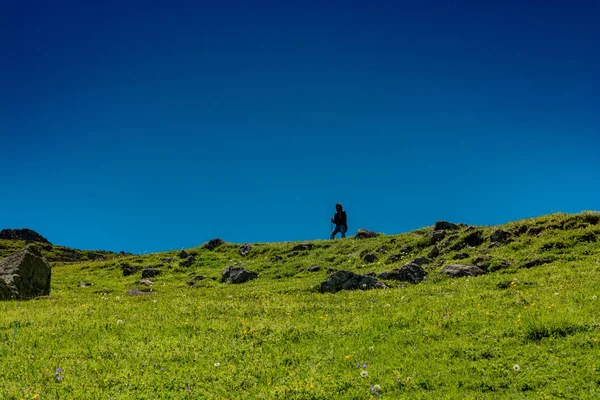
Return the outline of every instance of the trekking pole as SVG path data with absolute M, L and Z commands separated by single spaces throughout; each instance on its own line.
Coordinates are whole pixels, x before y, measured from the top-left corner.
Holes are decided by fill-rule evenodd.
M 330 227 L 329 234 L 328 238 L 330 238 L 331 233 L 333 230 L 332 226 L 332 222 L 330 220 Z

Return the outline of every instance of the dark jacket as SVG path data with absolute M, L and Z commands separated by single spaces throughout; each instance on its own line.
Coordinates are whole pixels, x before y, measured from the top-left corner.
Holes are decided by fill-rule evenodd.
M 336 212 L 334 216 L 333 221 L 337 226 L 344 225 L 342 226 L 347 226 L 347 219 L 346 212 L 342 210 L 340 214 L 340 212 Z

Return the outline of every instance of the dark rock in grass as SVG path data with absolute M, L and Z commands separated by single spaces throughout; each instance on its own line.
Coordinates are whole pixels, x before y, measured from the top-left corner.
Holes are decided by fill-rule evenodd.
M 329 274 L 332 274 L 336 272 L 338 272 L 338 270 L 333 268 L 329 268 L 325 271 Z
M 28 246 L 16 252 L 0 261 L 0 300 L 17 299 L 29 299 L 41 296 L 45 296 L 49 295 L 50 291 L 51 269 L 48 262 L 38 249 L 32 246 Z
M 471 256 L 467 253 L 457 253 L 453 258 L 454 260 L 458 260 L 465 259 L 469 258 Z
M 0 239 L 9 240 L 13 240 L 15 241 L 20 240 L 28 242 L 34 242 L 45 243 L 50 244 L 50 242 L 45 238 L 38 233 L 30 229 L 4 229 L 0 231 Z
M 170 257 L 168 258 L 160 258 L 160 261 L 164 263 L 169 264 L 175 261 L 177 259 Z
M 449 264 L 442 268 L 441 273 L 453 278 L 458 277 L 473 276 L 477 276 L 485 273 L 483 270 L 475 266 L 456 264 Z
M 431 259 L 430 261 L 428 258 L 421 256 L 412 261 L 411 263 L 420 266 L 426 265 L 431 263 Z
M 283 257 L 279 256 L 280 255 L 276 255 L 272 257 L 271 257 L 270 261 L 273 262 L 279 262 L 283 260 Z
M 201 247 L 202 248 L 210 250 L 213 250 L 222 245 L 225 243 L 222 239 L 218 238 L 214 238 L 216 239 L 211 239 L 211 240 L 203 244 Z
M 446 236 L 446 231 L 440 230 L 434 230 L 434 231 L 427 235 L 431 238 L 431 243 L 435 244 L 443 240 Z
M 335 293 L 344 290 L 364 290 L 386 288 L 386 285 L 382 282 L 372 277 L 364 275 L 360 275 L 349 271 L 337 271 L 331 275 L 326 281 L 322 283 L 318 290 L 322 293 Z
M 458 237 L 458 235 L 452 235 L 448 237 L 440 244 L 441 249 L 442 248 L 445 248 L 451 245 Z M 464 247 L 465 246 L 464 243 L 462 243 L 460 244 Z
M 148 278 L 155 277 L 161 274 L 162 272 L 158 269 L 146 267 L 142 271 L 142 277 L 143 279 Z
M 126 262 L 122 262 L 121 264 L 120 262 L 120 267 L 124 276 L 129 276 L 134 274 L 143 268 L 141 266 L 137 266 L 131 265 L 130 264 Z
M 381 245 L 377 251 L 384 254 L 388 252 L 388 247 L 384 245 Z
M 306 271 L 311 272 L 316 272 L 320 271 L 321 267 L 320 266 L 315 264 L 316 265 L 312 265 L 307 268 Z
M 545 258 L 540 258 L 542 259 L 535 259 L 527 262 L 519 266 L 519 268 L 524 268 L 526 269 L 534 267 L 543 265 L 549 263 L 551 263 L 553 260 Z
M 79 287 L 83 288 L 92 286 L 95 285 L 91 282 L 84 281 L 80 281 L 79 283 Z
M 472 247 L 477 247 L 483 244 L 484 240 L 482 231 L 476 231 L 470 233 L 470 234 L 465 237 L 463 241 L 469 246 Z
M 419 283 L 425 278 L 427 274 L 423 268 L 419 265 L 415 263 L 409 263 L 402 266 L 401 268 L 387 272 L 380 273 L 378 276 L 380 279 L 393 280 L 408 282 L 415 284 Z
M 185 260 L 180 261 L 179 265 L 182 267 L 188 268 L 192 266 L 196 259 L 196 257 L 195 255 L 191 255 L 184 259 Z
M 372 263 L 376 261 L 377 261 L 377 256 L 373 253 L 368 253 L 364 255 L 363 260 L 364 262 L 368 263 Z
M 130 288 L 126 293 L 127 296 L 145 296 L 152 295 L 154 292 L 151 291 L 151 289 L 147 290 L 142 290 L 138 288 Z
M 244 268 L 231 266 L 227 266 L 221 273 L 221 281 L 236 284 L 244 283 L 250 280 L 258 278 L 259 275 L 255 272 L 250 271 Z
M 239 248 L 238 253 L 242 256 L 247 256 L 250 252 L 253 246 L 250 244 L 246 243 Z
M 497 229 L 499 230 L 494 231 L 490 237 L 490 241 L 493 242 L 503 243 L 507 241 L 510 237 L 510 233 L 501 229 Z
M 438 247 L 436 246 L 434 246 L 428 254 L 428 257 L 432 259 L 433 259 L 437 258 L 440 254 L 440 251 Z
M 378 236 L 381 234 L 365 229 L 359 229 L 356 233 L 354 237 L 356 239 L 362 239 L 373 238 Z
M 188 286 L 193 286 L 198 282 L 205 279 L 205 277 L 200 275 L 199 275 L 191 278 L 187 283 Z
M 292 251 L 308 251 L 313 249 L 314 245 L 311 243 L 299 243 L 292 248 Z
M 473 262 L 475 265 L 485 271 L 490 267 L 491 263 L 491 257 L 489 256 L 481 256 L 476 258 Z
M 181 259 L 185 259 L 185 258 L 189 257 L 189 253 L 182 249 L 178 254 L 178 257 Z
M 456 230 L 460 229 L 460 226 L 456 224 L 444 221 L 437 221 L 434 228 L 434 231 L 452 230 Z

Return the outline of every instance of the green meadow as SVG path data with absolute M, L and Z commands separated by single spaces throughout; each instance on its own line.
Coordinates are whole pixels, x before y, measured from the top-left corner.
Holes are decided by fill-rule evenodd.
M 433 226 L 406 233 L 359 240 L 353 238 L 313 241 L 311 250 L 293 250 L 298 243 L 256 243 L 245 257 L 239 254 L 240 244 L 225 243 L 211 250 L 202 246 L 185 250 L 196 256 L 191 266 L 182 266 L 177 251 L 139 256 L 77 252 L 78 262 L 53 261 L 51 296 L 25 301 L 0 301 L 0 399 L 373 399 L 600 399 L 600 213 L 586 212 L 578 214 L 557 214 L 517 221 L 498 227 L 461 227 L 436 244 L 432 238 Z M 321 293 L 317 290 L 335 268 L 363 274 L 389 271 L 428 253 L 436 245 L 442 253 L 425 266 L 428 278 L 417 284 L 387 280 L 388 289 Z M 243 284 L 221 283 L 221 270 L 240 261 L 242 266 L 261 275 Z M 476 277 L 449 278 L 438 272 L 445 264 L 482 264 L 487 273 Z M 490 235 L 500 227 L 511 235 L 509 241 L 490 246 Z M 140 282 L 143 267 L 157 268 L 162 274 L 150 278 L 152 287 Z M 0 241 L 3 256 L 24 246 L 24 242 Z M 49 259 L 59 260 L 64 248 L 46 245 L 43 251 Z M 483 243 L 464 244 L 477 231 Z M 524 263 L 541 258 L 545 263 L 523 269 Z M 365 263 L 364 254 L 376 254 L 376 262 Z M 310 272 L 306 268 L 317 264 L 321 270 Z M 124 268 L 134 273 L 125 277 Z

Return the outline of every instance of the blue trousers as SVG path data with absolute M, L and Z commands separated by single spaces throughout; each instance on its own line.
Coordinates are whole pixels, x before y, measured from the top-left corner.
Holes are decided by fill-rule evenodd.
M 330 236 L 330 239 L 334 239 L 335 235 L 339 232 L 341 233 L 341 237 L 344 238 L 347 230 L 347 226 L 345 225 L 336 225 L 335 229 L 332 232 Z

